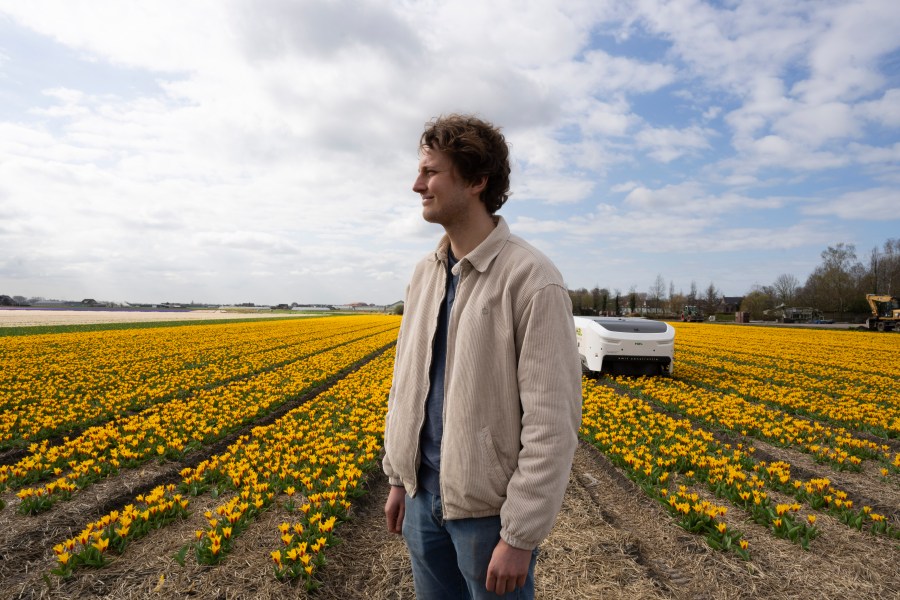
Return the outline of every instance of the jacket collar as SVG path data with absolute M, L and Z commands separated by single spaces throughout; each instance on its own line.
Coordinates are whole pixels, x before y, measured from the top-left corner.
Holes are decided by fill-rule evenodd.
M 499 253 L 510 237 L 510 230 L 503 217 L 498 215 L 493 217 L 496 225 L 492 232 L 472 251 L 458 261 L 461 263 L 465 261 L 470 263 L 474 269 L 480 272 L 486 271 L 494 259 Z M 433 260 L 442 262 L 446 262 L 450 241 L 448 236 L 444 233 L 433 255 Z

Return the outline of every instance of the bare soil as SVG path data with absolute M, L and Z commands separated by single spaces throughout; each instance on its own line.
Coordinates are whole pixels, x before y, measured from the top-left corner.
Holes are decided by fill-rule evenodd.
M 645 495 L 591 446 L 579 445 L 562 509 L 552 532 L 541 547 L 536 574 L 537 597 L 555 599 L 605 598 L 617 599 L 896 598 L 900 589 L 900 544 L 851 529 L 825 515 L 819 515 L 820 538 L 815 539 L 809 552 L 776 537 L 733 507 L 728 514 L 728 526 L 740 528 L 751 543 L 752 561 L 709 549 L 703 540 L 677 527 L 662 506 Z M 279 507 L 268 511 L 240 536 L 233 551 L 216 567 L 198 565 L 190 556 L 182 568 L 173 557 L 203 525 L 203 512 L 221 502 L 204 496 L 191 501 L 192 516 L 158 531 L 133 544 L 105 569 L 80 571 L 67 582 L 46 573 L 55 564 L 51 547 L 99 514 L 108 499 L 168 471 L 168 466 L 154 463 L 93 486 L 80 497 L 33 518 L 15 513 L 15 496 L 0 516 L 0 598 L 127 598 L 268 599 L 305 598 L 332 600 L 353 598 L 414 599 L 411 571 L 403 540 L 386 532 L 382 510 L 389 486 L 377 471 L 367 478 L 367 494 L 355 503 L 351 520 L 339 527 L 340 544 L 330 549 L 321 588 L 310 595 L 297 584 L 280 582 L 274 578 L 268 551 L 278 547 L 277 525 L 291 517 Z

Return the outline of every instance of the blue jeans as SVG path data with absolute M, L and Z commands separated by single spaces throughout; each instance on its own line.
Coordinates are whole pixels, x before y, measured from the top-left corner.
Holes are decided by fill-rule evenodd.
M 419 600 L 496 599 L 501 598 L 528 600 L 534 599 L 534 571 L 537 553 L 537 548 L 533 551 L 529 571 L 524 588 L 518 588 L 511 593 L 500 596 L 486 590 L 486 573 L 494 549 L 500 539 L 500 516 L 444 521 L 440 498 L 420 488 L 415 498 L 406 495 L 402 532 L 411 556 L 416 596 Z

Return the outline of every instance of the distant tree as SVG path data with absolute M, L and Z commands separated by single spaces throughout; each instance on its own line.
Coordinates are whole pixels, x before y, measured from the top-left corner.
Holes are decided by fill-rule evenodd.
M 599 313 L 601 309 L 603 293 L 597 284 L 595 287 L 590 291 L 592 304 L 591 303 L 592 308 L 595 313 Z
M 764 315 L 764 311 L 774 307 L 774 299 L 772 293 L 772 289 L 764 286 L 754 286 L 752 290 L 745 296 L 740 306 L 740 310 L 750 313 L 751 319 L 758 320 L 762 319 Z
M 580 288 L 576 290 L 569 290 L 569 294 L 572 301 L 573 309 L 573 314 L 577 315 L 590 314 L 593 312 L 593 301 L 591 293 L 585 288 Z
M 842 318 L 849 309 L 854 312 L 864 309 L 865 284 L 867 271 L 857 260 L 854 244 L 839 243 L 835 247 L 830 246 L 821 253 L 822 262 L 808 278 L 804 289 L 805 295 L 811 305 L 821 310 L 836 313 Z
M 614 316 L 619 316 L 621 309 L 621 303 L 620 296 L 621 298 L 621 293 L 619 289 L 614 289 Z
M 572 305 L 573 314 L 580 315 L 582 307 L 581 304 L 581 297 L 577 290 L 572 290 L 568 290 L 568 291 Z
M 661 274 L 658 274 L 654 282 L 649 291 L 649 298 L 652 300 L 654 309 L 660 309 L 662 300 L 665 298 L 666 287 L 665 280 Z
M 697 305 L 699 299 L 697 286 L 696 282 L 692 280 L 690 285 L 690 289 L 689 293 L 687 297 L 687 301 L 689 305 Z
M 699 302 L 704 312 L 709 315 L 714 315 L 717 311 L 721 300 L 719 291 L 715 287 L 714 283 L 711 282 L 707 288 L 703 297 Z
M 774 293 L 774 299 L 777 303 L 792 306 L 800 288 L 800 281 L 792 274 L 781 274 L 775 280 L 772 285 Z
M 634 314 L 636 312 L 637 302 L 637 295 L 636 291 L 635 286 L 631 286 L 629 293 L 629 307 L 630 313 Z
M 857 262 L 850 269 L 851 285 L 848 295 L 847 302 L 844 308 L 847 312 L 854 313 L 864 313 L 869 311 L 868 304 L 865 298 L 868 289 L 867 284 L 869 277 L 868 271 L 861 262 Z
M 883 248 L 884 249 L 883 276 L 884 293 L 895 296 L 900 294 L 900 238 L 894 238 L 886 241 Z
M 897 295 L 900 290 L 900 239 L 889 239 L 883 244 L 883 249 L 879 252 L 877 248 L 873 248 L 870 261 L 871 283 L 867 288 L 873 293 L 880 294 Z
M 582 308 L 582 314 L 590 314 L 593 310 L 593 299 L 590 291 L 585 288 L 581 288 L 577 291 L 580 297 L 580 304 Z

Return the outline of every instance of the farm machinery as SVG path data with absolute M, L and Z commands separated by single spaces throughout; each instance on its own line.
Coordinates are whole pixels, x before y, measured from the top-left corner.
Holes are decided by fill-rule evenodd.
M 867 294 L 866 298 L 871 310 L 871 315 L 866 321 L 866 325 L 869 330 L 887 331 L 900 330 L 900 298 L 885 295 Z
M 674 367 L 674 328 L 668 323 L 641 318 L 607 317 L 573 317 L 576 330 L 577 344 L 583 370 L 590 373 L 606 373 L 616 375 L 671 375 Z
M 782 304 L 772 309 L 767 310 L 763 313 L 775 317 L 776 322 L 783 323 L 823 323 L 826 321 L 823 317 L 821 311 L 812 307 L 788 307 Z
M 681 320 L 685 322 L 703 322 L 703 315 L 698 306 L 691 305 L 687 305 L 682 308 Z

